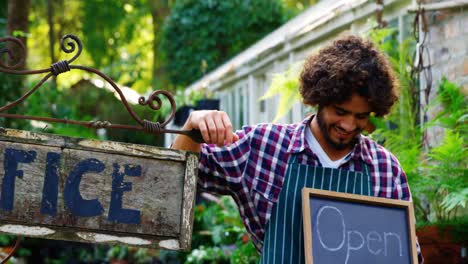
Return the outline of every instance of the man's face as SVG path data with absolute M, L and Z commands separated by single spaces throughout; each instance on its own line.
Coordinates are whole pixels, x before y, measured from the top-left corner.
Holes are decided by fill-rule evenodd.
M 332 104 L 318 109 L 317 120 L 321 133 L 327 144 L 331 147 L 337 150 L 342 150 L 353 147 L 356 139 L 368 124 L 369 116 L 371 111 L 370 106 L 366 98 L 358 95 L 353 95 L 350 100 L 340 104 Z

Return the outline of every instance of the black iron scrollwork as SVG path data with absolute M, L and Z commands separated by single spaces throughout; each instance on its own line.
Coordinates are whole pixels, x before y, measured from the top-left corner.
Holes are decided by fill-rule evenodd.
M 143 131 L 156 134 L 165 133 L 170 133 L 183 134 L 189 137 L 196 142 L 203 143 L 204 141 L 201 134 L 198 130 L 182 130 L 166 129 L 165 126 L 174 118 L 176 110 L 176 103 L 171 93 L 163 90 L 154 91 L 146 100 L 143 96 L 139 98 L 139 104 L 143 106 L 147 106 L 154 110 L 159 110 L 163 104 L 160 95 L 164 96 L 171 103 L 171 114 L 163 123 L 155 122 L 140 118 L 131 107 L 124 95 L 122 91 L 112 79 L 103 73 L 93 68 L 79 65 L 70 64 L 77 59 L 81 53 L 83 48 L 81 40 L 75 35 L 68 34 L 61 39 L 60 46 L 62 51 L 66 53 L 72 53 L 76 52 L 70 60 L 63 60 L 52 64 L 50 68 L 37 70 L 14 70 L 24 63 L 25 59 L 25 46 L 19 39 L 11 37 L 0 38 L 0 43 L 11 43 L 20 47 L 22 54 L 15 54 L 7 47 L 0 49 L 0 56 L 7 57 L 9 61 L 13 61 L 14 64 L 10 65 L 0 60 L 0 72 L 19 75 L 46 74 L 32 89 L 16 100 L 4 106 L 0 107 L 0 117 L 13 118 L 62 123 L 79 125 L 91 128 L 107 128 L 126 129 Z M 6 111 L 16 106 L 25 100 L 45 83 L 49 78 L 74 69 L 82 70 L 93 73 L 99 76 L 109 83 L 118 94 L 122 103 L 127 111 L 139 125 L 117 124 L 113 124 L 108 121 L 88 121 L 72 120 L 57 118 L 30 116 L 16 114 L 4 113 Z
M 2 68 L 9 69 L 13 69 L 17 68 L 21 65 L 24 64 L 25 58 L 25 50 L 26 50 L 24 45 L 19 39 L 11 37 L 6 37 L 5 39 L 0 42 L 11 42 L 11 44 L 17 45 L 21 50 L 21 54 L 14 54 L 11 49 L 7 47 L 3 48 L 0 50 L 0 54 L 4 55 L 8 55 L 7 56 L 10 62 L 11 61 L 16 62 L 16 63 L 12 65 L 4 64 L 0 59 L 0 67 Z

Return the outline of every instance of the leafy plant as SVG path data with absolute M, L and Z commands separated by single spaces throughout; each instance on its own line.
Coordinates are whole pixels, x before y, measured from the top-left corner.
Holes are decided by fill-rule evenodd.
M 437 91 L 437 96 L 429 107 L 437 107 L 438 104 L 442 107 L 433 120 L 428 123 L 427 127 L 438 126 L 453 129 L 458 132 L 466 138 L 468 130 L 468 123 L 466 122 L 468 118 L 468 112 L 467 101 L 464 94 L 461 91 L 461 87 L 447 80 L 447 78 L 443 77 Z
M 402 128 L 408 130 L 404 123 L 389 123 L 393 128 L 381 127 L 371 136 L 378 139 L 397 156 L 408 177 L 411 188 L 418 221 L 423 222 L 436 222 L 445 221 L 458 217 L 458 208 L 466 208 L 466 203 L 468 199 L 468 178 L 467 171 L 468 159 L 466 143 L 466 121 L 467 105 L 460 87 L 444 79 L 440 83 L 437 95 L 429 107 L 441 109 L 434 118 L 423 126 L 416 126 L 411 129 L 415 134 L 401 133 Z M 444 138 L 439 145 L 432 147 L 428 145 L 422 146 L 423 133 L 435 127 L 443 128 Z M 389 121 L 399 122 L 398 116 L 390 115 Z
M 458 192 L 454 192 L 450 193 L 446 196 L 441 204 L 443 209 L 447 212 L 449 212 L 455 209 L 459 206 L 463 208 L 466 208 L 466 204 L 468 200 L 468 188 L 464 188 Z M 462 176 L 466 178 L 467 174 Z
M 425 181 L 421 184 L 426 188 L 422 192 L 428 200 L 429 204 L 426 213 L 426 220 L 431 221 L 443 221 L 457 217 L 457 209 L 466 207 L 468 199 L 468 154 L 466 142 L 467 129 L 466 120 L 468 116 L 468 103 L 460 87 L 443 78 L 438 88 L 437 97 L 431 105 L 431 107 L 439 107 L 441 110 L 436 114 L 435 118 L 427 124 L 427 129 L 436 126 L 444 128 L 445 135 L 441 144 L 437 146 L 430 148 L 426 156 L 426 159 L 421 169 L 421 173 L 425 176 Z
M 299 92 L 299 77 L 302 66 L 304 62 L 300 61 L 293 64 L 284 72 L 280 73 L 277 73 L 273 75 L 271 84 L 267 91 L 259 100 L 265 100 L 272 97 L 280 95 L 280 99 L 278 109 L 275 117 L 273 121 L 274 122 L 278 120 L 285 115 L 291 110 L 295 103 L 299 102 L 301 99 Z
M 241 220 L 235 202 L 229 197 L 225 196 L 220 198 L 212 198 L 215 202 L 203 202 L 196 207 L 194 214 L 194 220 L 193 249 L 186 257 L 186 263 L 257 263 L 259 260 L 259 256 L 249 238 Z
M 422 141 L 423 133 L 419 123 L 419 99 L 417 85 L 417 81 L 413 79 L 412 72 L 412 68 L 413 62 L 412 55 L 414 51 L 415 43 L 414 38 L 408 38 L 399 43 L 397 36 L 398 31 L 394 28 L 384 28 L 372 30 L 367 35 L 377 47 L 386 54 L 388 59 L 397 75 L 400 86 L 400 96 L 398 101 L 392 109 L 391 113 L 383 118 L 371 117 L 371 121 L 377 128 L 370 136 L 391 151 L 398 159 L 407 176 L 412 195 L 413 202 L 416 216 L 419 221 L 426 218 L 427 212 L 427 202 L 421 195 L 425 190 L 425 180 L 422 174 L 420 165 L 421 157 L 424 153 Z
M 401 95 L 398 103 L 387 118 L 374 121 L 378 128 L 371 136 L 380 142 L 397 156 L 407 175 L 413 196 L 413 201 L 417 218 L 419 222 L 434 221 L 445 221 L 457 216 L 457 208 L 465 206 L 467 198 L 465 189 L 468 188 L 468 179 L 466 173 L 467 160 L 466 145 L 466 130 L 467 104 L 460 87 L 450 82 L 445 77 L 441 79 L 436 98 L 431 101 L 426 111 L 438 109 L 434 117 L 425 124 L 421 124 L 419 120 L 419 101 L 418 82 L 412 77 L 413 54 L 415 44 L 414 39 L 409 38 L 400 43 L 396 41 L 396 31 L 391 29 L 381 29 L 372 31 L 368 36 L 387 54 L 392 65 L 399 78 Z M 434 147 L 424 144 L 424 135 L 435 127 L 444 128 L 445 135 L 441 144 Z
M 424 193 L 428 199 L 431 207 L 431 213 L 428 220 L 446 220 L 451 218 L 456 215 L 457 207 L 460 206 L 464 207 L 468 197 L 468 179 L 467 175 L 468 155 L 467 149 L 462 138 L 458 133 L 454 133 L 451 129 L 446 129 L 444 139 L 441 145 L 431 149 L 427 155 L 427 162 L 423 167 L 422 173 L 424 174 L 426 182 L 426 190 Z
M 0 247 L 13 247 L 15 243 L 18 238 L 17 236 L 2 234 L 0 234 Z M 31 255 L 31 250 L 27 248 L 21 247 L 19 247 L 15 256 L 22 257 L 26 257 Z M 24 240 L 24 238 L 20 239 L 23 240 Z M 10 250 L 12 249 L 7 249 Z M 6 252 L 9 253 L 11 252 Z M 0 251 L 1 253 L 1 249 Z

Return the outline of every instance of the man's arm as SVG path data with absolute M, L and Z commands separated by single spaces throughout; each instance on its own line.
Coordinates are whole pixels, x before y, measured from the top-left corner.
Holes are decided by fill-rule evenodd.
M 238 136 L 233 133 L 232 123 L 231 123 L 230 119 L 226 113 L 222 111 L 210 110 L 204 110 L 200 111 L 196 111 L 192 112 L 184 125 L 182 129 L 187 130 L 196 129 L 200 131 L 206 143 L 211 144 L 215 144 L 219 146 L 228 145 L 238 140 Z M 196 152 L 201 152 L 201 145 L 193 141 L 188 137 L 184 135 L 178 135 L 175 139 L 172 145 L 172 148 L 177 149 Z

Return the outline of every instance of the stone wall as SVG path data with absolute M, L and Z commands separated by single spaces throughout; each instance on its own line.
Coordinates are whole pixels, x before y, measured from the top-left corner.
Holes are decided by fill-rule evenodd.
M 440 80 L 442 76 L 446 76 L 450 80 L 462 85 L 467 92 L 468 90 L 468 6 L 466 9 L 460 8 L 456 8 L 448 10 L 434 11 L 426 11 L 426 16 L 429 28 L 429 44 L 428 46 L 431 57 L 432 64 L 433 80 Z
M 430 61 L 425 55 L 424 58 L 426 65 L 431 65 L 432 81 L 432 86 L 429 101 L 433 100 L 436 94 L 441 78 L 445 76 L 450 81 L 462 86 L 464 94 L 468 96 L 468 6 L 437 10 L 429 10 L 425 12 L 428 28 L 427 45 Z M 434 128 L 429 130 L 428 137 L 428 143 L 433 146 L 438 144 L 443 139 L 443 129 L 439 128 Z M 428 118 L 431 119 L 440 110 L 436 107 L 430 109 L 428 113 Z M 424 92 L 426 85 L 426 80 L 421 73 L 421 88 Z M 431 1 L 434 2 L 450 2 L 448 1 Z M 426 105 L 423 99 L 422 106 Z

